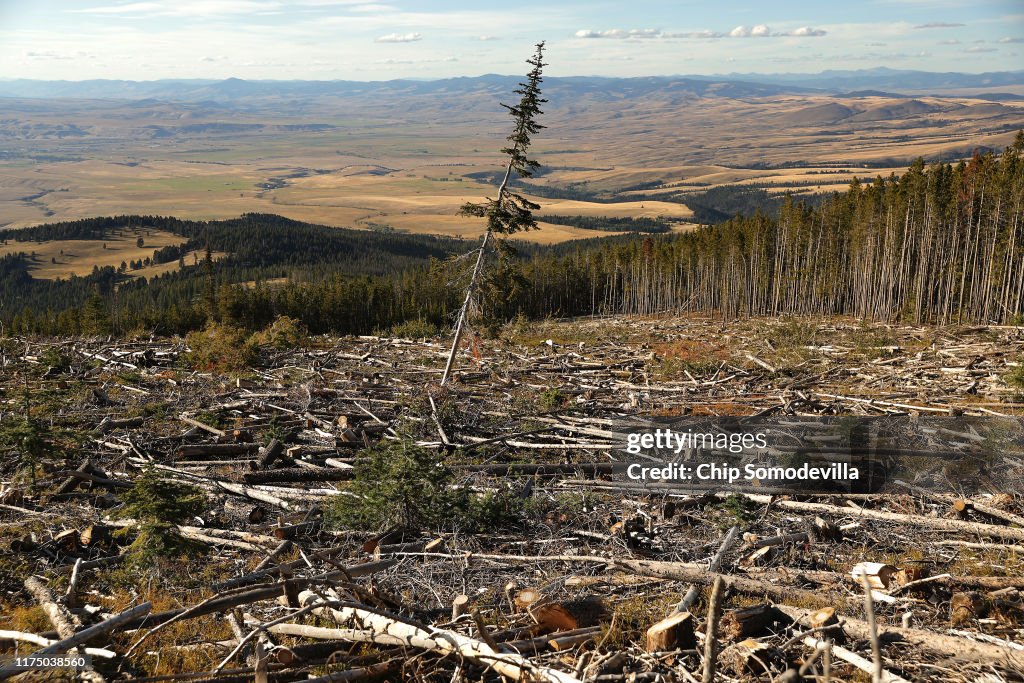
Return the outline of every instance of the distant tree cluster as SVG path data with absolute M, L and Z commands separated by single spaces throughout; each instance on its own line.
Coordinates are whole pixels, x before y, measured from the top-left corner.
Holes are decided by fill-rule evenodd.
M 771 195 L 762 188 L 743 185 L 723 185 L 700 192 L 679 195 L 675 199 L 686 204 L 693 212 L 693 221 L 703 224 L 719 224 L 737 216 L 751 216 L 758 212 L 772 216 L 776 215 L 783 202 L 783 198 Z
M 541 222 L 570 226 L 582 229 L 617 232 L 662 233 L 671 231 L 671 227 L 666 221 L 644 217 L 637 218 L 627 217 L 547 215 L 536 218 Z

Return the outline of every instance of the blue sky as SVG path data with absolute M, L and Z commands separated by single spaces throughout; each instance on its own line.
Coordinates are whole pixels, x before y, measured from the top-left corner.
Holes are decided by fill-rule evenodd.
M 503 3 L 407 0 L 0 0 L 0 78 L 68 79 L 113 78 L 144 80 L 163 78 L 330 79 L 374 80 L 407 77 L 426 78 L 522 72 L 533 42 L 548 40 L 549 74 L 625 76 L 746 72 L 815 72 L 827 69 L 897 68 L 973 72 L 1024 69 L 1024 0 L 860 0 L 853 2 L 795 0 L 757 1 L 637 0 L 632 2 L 513 0 Z

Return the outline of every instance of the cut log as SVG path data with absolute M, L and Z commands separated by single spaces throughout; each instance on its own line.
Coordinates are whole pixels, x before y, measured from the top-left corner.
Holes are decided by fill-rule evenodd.
M 808 512 L 838 514 L 899 523 L 914 527 L 957 532 L 986 537 L 1017 541 L 1024 541 L 1024 528 L 1017 528 L 952 519 L 905 514 L 865 508 L 860 508 L 854 512 L 849 508 L 829 504 L 790 500 L 773 500 L 770 495 L 741 493 L 737 494 L 758 502 L 771 503 L 777 507 Z
M 762 634 L 774 623 L 780 620 L 781 615 L 768 603 L 747 608 L 732 610 L 723 615 L 720 624 L 720 632 L 726 637 L 732 640 L 739 640 Z
M 461 616 L 469 612 L 471 605 L 471 599 L 468 595 L 460 594 L 454 598 L 452 603 L 451 620 L 456 621 Z
M 98 545 L 103 545 L 111 542 L 111 527 L 103 525 L 94 524 L 87 527 L 79 534 L 79 541 L 82 546 L 88 548 Z
M 887 589 L 892 582 L 894 576 L 898 570 L 894 566 L 886 564 L 873 562 L 861 562 L 854 566 L 851 572 L 851 577 L 858 583 L 862 581 L 862 577 L 866 578 L 871 588 L 878 589 Z
M 950 599 L 950 622 L 952 626 L 961 626 L 966 625 L 979 618 L 987 616 L 992 606 L 992 602 L 985 596 L 978 592 L 957 592 Z
M 723 650 L 720 656 L 722 663 L 738 676 L 745 676 L 750 675 L 759 676 L 771 671 L 773 661 L 777 659 L 777 653 L 770 647 L 754 639 L 746 639 Z
M 653 625 L 646 632 L 646 646 L 647 652 L 660 652 L 681 649 L 689 649 L 696 646 L 696 640 L 694 630 L 694 616 L 689 612 L 676 612 Z
M 541 600 L 541 596 L 540 592 L 534 589 L 527 588 L 520 591 L 515 595 L 514 602 L 515 607 L 520 611 L 528 611 L 530 608 Z
M 834 607 L 825 607 L 811 613 L 808 618 L 811 628 L 815 629 L 819 629 L 836 624 L 838 620 L 836 616 L 836 611 Z
M 284 449 L 284 445 L 276 439 L 272 439 L 260 453 L 258 463 L 259 469 L 265 469 L 271 466 L 281 455 Z

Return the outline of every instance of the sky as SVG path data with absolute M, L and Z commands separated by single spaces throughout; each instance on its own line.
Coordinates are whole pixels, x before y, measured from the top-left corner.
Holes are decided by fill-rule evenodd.
M 942 71 L 980 72 L 1024 69 L 1024 0 L 857 0 L 849 3 L 826 0 L 633 0 L 510 0 L 504 3 L 435 0 L 0 0 L 0 78 L 65 79 L 241 78 L 246 79 L 377 80 L 523 73 L 534 42 L 547 40 L 547 75 L 643 76 L 648 75 L 805 72 L 880 67 Z

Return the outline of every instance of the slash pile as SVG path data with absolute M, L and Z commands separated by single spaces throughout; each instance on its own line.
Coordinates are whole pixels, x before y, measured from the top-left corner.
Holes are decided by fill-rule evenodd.
M 748 415 L 1024 414 L 1015 381 L 1024 352 L 1021 327 L 930 328 L 801 319 L 724 322 L 703 318 L 604 318 L 510 326 L 496 339 L 469 339 L 454 384 L 437 387 L 446 352 L 444 339 L 317 338 L 296 349 L 262 349 L 253 367 L 231 375 L 192 369 L 184 341 L 0 340 L 0 679 L 175 681 L 531 680 L 538 681 L 925 680 L 1024 680 L 1024 495 L 1012 475 L 982 480 L 978 496 L 926 491 L 908 480 L 877 494 L 780 495 L 630 491 L 609 481 L 614 421 L 635 416 Z M 18 672 L 8 661 L 31 654 L 88 654 L 88 667 Z M 388 467 L 426 454 L 429 486 Z M 1024 453 L 1006 452 L 999 471 L 1024 472 Z

